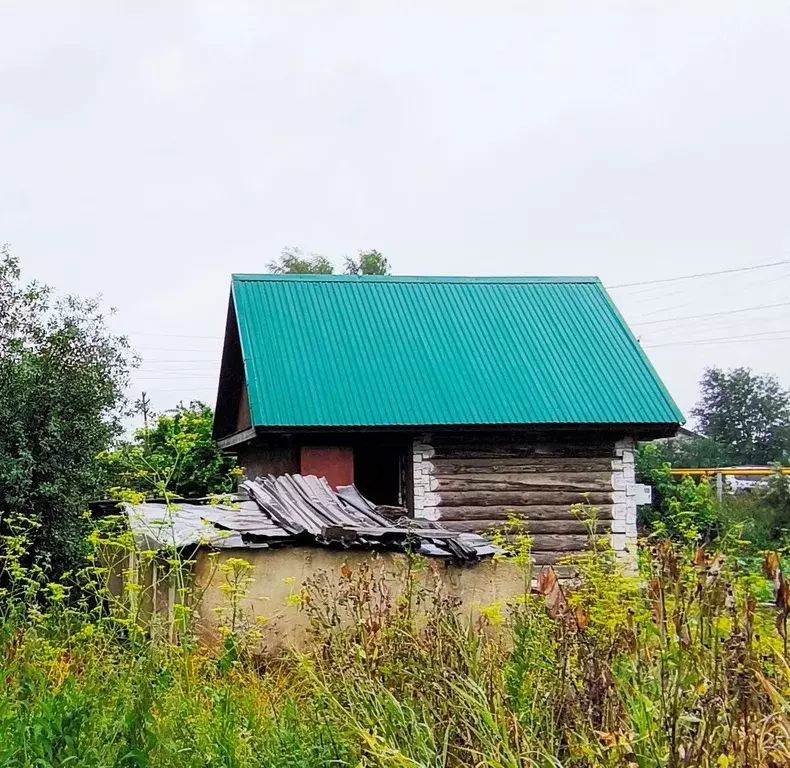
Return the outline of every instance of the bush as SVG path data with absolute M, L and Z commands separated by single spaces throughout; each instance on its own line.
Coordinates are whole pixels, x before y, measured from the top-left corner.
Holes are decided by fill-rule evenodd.
M 787 548 L 790 544 L 790 478 L 778 472 L 770 477 L 765 487 L 758 487 L 749 491 L 725 496 L 719 510 L 722 531 L 737 530 L 739 537 L 751 543 L 753 549 L 757 552 L 765 550 Z
M 664 461 L 659 449 L 653 442 L 639 445 L 637 456 L 637 472 L 641 481 L 650 484 L 654 491 L 653 505 L 640 507 L 640 525 L 655 536 L 666 537 L 678 542 L 710 541 L 717 535 L 719 527 L 715 496 L 706 479 L 695 482 L 689 475 L 677 478 L 670 473 L 670 464 Z
M 131 441 L 123 441 L 99 456 L 104 497 L 115 498 L 127 496 L 130 490 L 150 497 L 155 496 L 162 497 L 167 493 L 173 496 L 198 497 L 214 494 L 224 494 L 234 491 L 238 474 L 235 457 L 220 452 L 212 438 L 213 410 L 200 401 L 193 401 L 187 406 L 181 404 L 169 412 L 152 418 L 153 426 L 145 425 L 136 431 Z

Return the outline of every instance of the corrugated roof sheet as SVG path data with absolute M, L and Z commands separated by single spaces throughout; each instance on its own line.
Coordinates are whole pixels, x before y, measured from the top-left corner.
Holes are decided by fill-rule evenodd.
M 394 522 L 379 514 L 376 507 L 361 495 L 353 485 L 333 490 L 325 478 L 297 475 L 271 476 L 244 483 L 239 503 L 214 505 L 183 502 L 168 505 L 150 502 L 137 505 L 124 504 L 131 529 L 139 545 L 149 550 L 178 549 L 203 546 L 218 548 L 258 548 L 310 542 L 336 547 L 379 548 L 403 551 L 416 545 L 420 554 L 472 561 L 503 551 L 478 534 L 449 531 L 438 523 L 404 518 Z
M 233 275 L 232 288 L 247 381 L 252 421 L 255 426 L 331 427 L 441 425 L 680 423 L 683 417 L 597 278 L 462 278 L 289 275 Z

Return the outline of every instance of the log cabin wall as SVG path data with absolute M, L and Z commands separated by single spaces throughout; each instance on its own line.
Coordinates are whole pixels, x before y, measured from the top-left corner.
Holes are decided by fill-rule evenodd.
M 576 435 L 544 437 L 460 434 L 454 435 L 424 435 L 413 444 L 414 495 L 414 517 L 441 521 L 450 529 L 464 531 L 484 531 L 501 527 L 510 514 L 523 517 L 533 541 L 533 555 L 537 564 L 552 563 L 563 556 L 584 549 L 588 541 L 584 524 L 575 517 L 570 509 L 573 504 L 584 502 L 599 509 L 599 531 L 611 534 L 612 546 L 625 557 L 634 554 L 636 542 L 636 510 L 634 490 L 634 441 L 631 437 L 608 435 Z

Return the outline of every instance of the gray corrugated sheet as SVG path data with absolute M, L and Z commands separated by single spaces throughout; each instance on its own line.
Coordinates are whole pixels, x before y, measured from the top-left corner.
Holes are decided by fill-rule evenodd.
M 361 495 L 354 485 L 333 490 L 324 478 L 296 475 L 285 475 L 278 477 L 271 476 L 244 483 L 239 504 L 205 505 L 182 503 L 170 506 L 150 503 L 126 507 L 131 527 L 140 545 L 152 549 L 206 545 L 223 548 L 263 547 L 287 543 L 314 542 L 325 545 L 402 550 L 411 547 L 426 555 L 472 560 L 495 554 L 499 550 L 480 535 L 452 533 L 433 522 L 403 518 L 394 523 L 378 513 L 375 506 Z
M 147 503 L 139 505 L 125 505 L 130 526 L 135 535 L 138 545 L 144 549 L 157 550 L 169 547 L 180 549 L 185 547 L 205 545 L 220 548 L 231 548 L 245 545 L 240 535 L 236 531 L 222 530 L 203 520 L 199 512 L 200 508 L 193 505 L 171 505 Z
M 249 537 L 263 537 L 269 539 L 290 539 L 290 533 L 274 523 L 269 516 L 262 514 L 260 507 L 255 500 L 243 500 L 237 506 L 219 505 L 208 505 L 199 508 L 199 513 L 201 518 L 224 530 L 230 530 Z

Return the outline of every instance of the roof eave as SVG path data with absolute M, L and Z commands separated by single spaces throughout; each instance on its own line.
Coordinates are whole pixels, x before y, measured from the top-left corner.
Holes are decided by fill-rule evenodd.
M 678 432 L 679 422 L 666 422 L 577 423 L 519 423 L 497 424 L 408 424 L 386 425 L 379 424 L 369 425 L 258 425 L 253 429 L 237 433 L 226 438 L 233 445 L 248 441 L 257 435 L 291 433 L 330 433 L 389 432 L 411 433 L 464 431 L 471 432 L 489 431 L 494 432 L 604 432 L 608 434 L 632 435 L 644 440 L 673 436 Z M 221 440 L 218 444 L 223 448 Z

